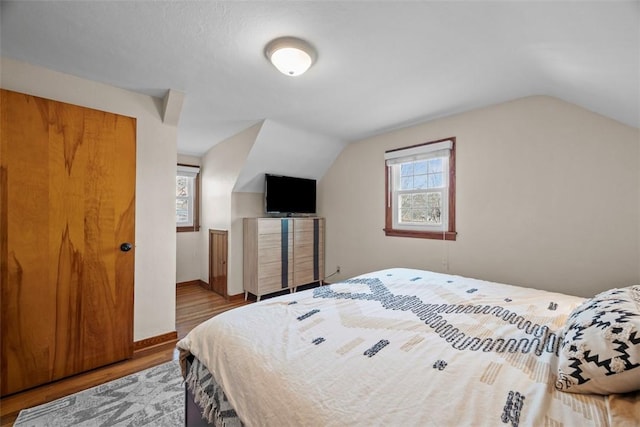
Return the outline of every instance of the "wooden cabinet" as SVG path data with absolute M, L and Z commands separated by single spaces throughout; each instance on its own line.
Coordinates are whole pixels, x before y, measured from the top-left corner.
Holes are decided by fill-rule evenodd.
M 296 286 L 324 280 L 324 218 L 294 218 L 294 227 L 294 286 Z
M 293 287 L 293 219 L 267 218 L 245 218 L 243 225 L 244 238 L 243 261 L 245 300 L 248 292 L 258 296 L 258 301 L 261 295 L 275 292 Z
M 287 289 L 294 291 L 297 286 L 315 282 L 321 282 L 324 278 L 324 218 L 245 218 L 243 223 L 244 237 L 244 280 L 245 300 L 249 293 L 256 295 L 258 300 L 263 295 Z

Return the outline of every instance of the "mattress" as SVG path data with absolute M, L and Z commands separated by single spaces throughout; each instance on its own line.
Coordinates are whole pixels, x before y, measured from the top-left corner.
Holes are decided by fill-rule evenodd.
M 265 300 L 223 313 L 194 328 L 178 345 L 183 357 L 193 354 L 208 371 L 243 424 L 249 426 L 361 426 L 384 425 L 445 426 L 475 425 L 548 426 L 636 426 L 640 417 L 640 399 L 637 393 L 609 396 L 560 392 L 555 388 L 561 330 L 569 315 L 585 299 L 562 294 L 419 270 L 395 268 L 365 274 L 343 282 Z

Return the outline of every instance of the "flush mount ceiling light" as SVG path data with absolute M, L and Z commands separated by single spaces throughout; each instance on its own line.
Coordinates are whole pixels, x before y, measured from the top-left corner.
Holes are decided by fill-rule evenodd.
M 292 37 L 282 37 L 273 40 L 266 45 L 265 50 L 265 55 L 280 72 L 289 76 L 297 76 L 303 74 L 314 62 L 316 58 L 316 52 L 310 44 L 300 39 Z

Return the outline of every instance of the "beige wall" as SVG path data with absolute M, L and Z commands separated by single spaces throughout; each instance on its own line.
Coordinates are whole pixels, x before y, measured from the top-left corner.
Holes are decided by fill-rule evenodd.
M 2 57 L 1 68 L 1 86 L 6 89 L 137 118 L 136 215 L 134 329 L 134 341 L 175 331 L 175 216 L 175 202 L 173 194 L 175 185 L 176 141 L 176 128 L 162 124 L 160 110 L 161 100 L 8 59 Z
M 232 222 L 230 236 L 230 258 L 228 266 L 228 271 L 229 277 L 233 279 L 228 281 L 228 291 L 229 295 L 233 295 L 243 293 L 243 218 L 248 217 L 260 217 L 265 215 L 264 210 L 264 193 L 248 193 L 234 192 L 232 195 Z
M 527 98 L 469 112 L 352 143 L 343 151 L 318 186 L 320 214 L 327 218 L 327 270 L 332 272 L 336 265 L 342 266 L 342 278 L 381 268 L 400 266 L 414 267 L 585 296 L 613 287 L 639 283 L 640 236 L 640 146 L 638 130 L 554 98 L 540 96 Z M 457 137 L 457 242 L 448 242 L 385 236 L 382 230 L 384 223 L 384 150 L 452 136 Z
M 208 239 L 209 229 L 228 230 L 228 266 L 237 265 L 237 240 L 232 229 L 233 218 L 232 211 L 232 191 L 251 148 L 261 127 L 261 122 L 212 147 L 201 159 L 201 182 L 202 188 L 200 246 L 200 279 L 209 282 L 208 273 L 209 268 Z M 228 276 L 228 292 L 230 296 L 242 292 L 242 278 L 234 276 L 238 273 L 229 267 Z
M 201 249 L 200 240 L 201 238 L 199 232 L 180 232 L 176 234 L 176 283 L 191 281 L 200 279 L 200 264 L 201 258 L 200 253 Z M 201 158 L 179 154 L 177 155 L 177 163 L 201 166 Z

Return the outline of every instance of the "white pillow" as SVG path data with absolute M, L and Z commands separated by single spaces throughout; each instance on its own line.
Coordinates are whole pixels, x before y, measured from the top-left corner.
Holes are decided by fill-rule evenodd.
M 562 331 L 563 335 L 559 355 L 556 389 L 567 392 L 604 394 L 622 393 L 640 390 L 640 286 L 631 286 L 626 288 L 608 290 L 584 302 L 571 313 Z

